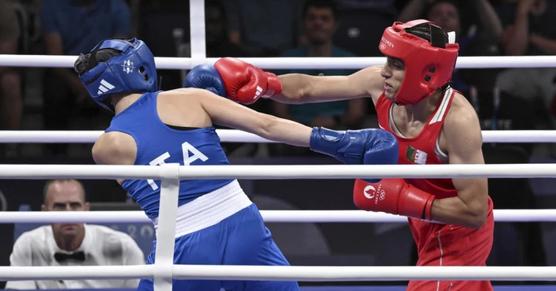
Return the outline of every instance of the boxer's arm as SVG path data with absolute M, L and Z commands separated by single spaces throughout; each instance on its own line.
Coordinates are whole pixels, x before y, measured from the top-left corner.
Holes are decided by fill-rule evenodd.
M 485 222 L 488 212 L 488 187 L 486 178 L 474 178 L 472 179 L 452 179 L 454 185 L 458 193 L 458 196 L 449 198 L 435 200 L 431 209 L 432 219 L 447 223 L 458 224 L 474 227 L 479 227 Z M 445 122 L 443 132 L 446 142 L 446 147 L 448 152 L 450 164 L 484 164 L 484 159 L 482 153 L 482 140 L 480 127 L 478 118 L 470 105 L 466 101 L 463 108 L 456 109 L 456 112 L 450 112 Z
M 397 142 L 394 136 L 388 132 L 381 129 L 370 129 L 338 131 L 321 128 L 311 128 L 293 121 L 258 112 L 204 90 L 197 90 L 192 98 L 196 98 L 214 123 L 221 125 L 246 131 L 268 139 L 302 147 L 309 147 L 314 151 L 331 156 L 342 162 L 352 164 L 363 164 L 364 156 L 374 156 L 374 164 L 390 164 L 397 161 Z
M 282 84 L 282 93 L 270 98 L 283 103 L 301 103 L 324 102 L 358 98 L 371 96 L 374 100 L 378 98 L 383 88 L 383 79 L 380 74 L 381 67 L 368 67 L 347 76 L 314 76 L 303 74 L 290 74 L 280 75 L 279 78 Z
M 197 90 L 195 94 L 191 94 L 188 98 L 194 98 L 198 101 L 211 119 L 213 123 L 230 128 L 234 128 L 249 132 L 271 140 L 289 144 L 294 146 L 309 147 L 309 141 L 312 129 L 304 125 L 285 119 L 262 113 L 256 111 L 225 98 L 222 98 L 212 93 L 205 90 Z
M 115 165 L 132 165 L 135 163 L 137 147 L 134 139 L 130 135 L 120 132 L 108 132 L 102 134 L 97 140 L 93 146 L 92 151 L 92 156 L 96 164 Z M 121 184 L 122 180 L 117 181 Z
M 134 140 L 130 135 L 120 132 L 111 132 L 103 133 L 97 140 L 93 146 L 92 151 L 92 156 L 96 163 L 101 164 L 116 164 L 125 165 L 134 164 L 136 155 L 136 145 Z
M 224 85 L 227 97 L 238 102 L 249 104 L 254 102 L 260 97 L 270 98 L 283 103 L 299 103 L 324 102 L 358 98 L 371 96 L 375 103 L 383 89 L 383 78 L 381 74 L 381 67 L 370 67 L 363 69 L 348 76 L 314 76 L 303 74 L 288 74 L 277 76 L 238 59 L 232 58 L 222 58 L 215 63 L 214 67 L 218 74 L 212 73 L 205 69 L 195 68 L 187 75 L 185 87 L 209 88 L 217 81 L 221 79 Z M 212 82 L 206 82 L 208 78 Z M 207 74 L 211 77 L 206 78 Z

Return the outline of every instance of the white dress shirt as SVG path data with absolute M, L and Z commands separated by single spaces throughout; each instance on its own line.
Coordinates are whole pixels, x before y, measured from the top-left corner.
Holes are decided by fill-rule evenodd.
M 69 253 L 60 249 L 55 242 L 52 229 L 50 225 L 40 227 L 22 234 L 15 242 L 10 259 L 11 266 L 83 266 L 106 265 L 144 265 L 144 255 L 134 240 L 126 234 L 104 226 L 85 224 L 85 234 L 82 244 L 76 251 L 83 251 L 86 259 L 82 262 L 71 259 L 59 262 L 53 257 L 56 252 Z M 66 289 L 89 288 L 137 288 L 138 279 L 132 280 L 70 280 L 8 281 L 5 288 L 18 289 Z

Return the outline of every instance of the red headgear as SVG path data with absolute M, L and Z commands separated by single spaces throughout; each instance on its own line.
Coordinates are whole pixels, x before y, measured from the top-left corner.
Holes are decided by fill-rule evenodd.
M 400 59 L 404 62 L 405 75 L 401 85 L 394 99 L 397 104 L 415 104 L 431 94 L 437 89 L 449 82 L 451 78 L 458 54 L 459 46 L 457 43 L 449 43 L 443 48 L 433 47 L 430 42 L 416 35 L 406 32 L 406 29 L 425 23 L 433 24 L 426 20 L 419 19 L 407 22 L 406 23 L 396 22 L 391 26 L 385 29 L 379 45 L 379 49 L 384 55 Z

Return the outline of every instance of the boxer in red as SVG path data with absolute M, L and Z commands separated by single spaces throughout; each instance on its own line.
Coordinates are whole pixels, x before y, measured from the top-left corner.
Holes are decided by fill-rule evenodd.
M 441 28 L 426 20 L 416 20 L 404 23 L 397 22 L 386 28 L 378 48 L 388 58 L 384 66 L 365 68 L 349 76 L 313 76 L 301 74 L 290 74 L 275 76 L 240 60 L 226 58 L 218 60 L 213 68 L 219 73 L 208 77 L 223 82 L 225 95 L 240 102 L 251 103 L 261 96 L 285 103 L 300 103 L 333 101 L 344 99 L 371 97 L 377 112 L 379 126 L 395 135 L 399 143 L 399 164 L 484 164 L 481 132 L 478 118 L 475 111 L 462 94 L 452 89 L 450 83 L 459 48 Z M 412 234 L 418 249 L 418 266 L 484 266 L 491 250 L 493 237 L 493 204 L 488 195 L 487 178 L 468 179 L 384 179 L 378 182 L 371 182 L 357 179 L 353 191 L 354 204 L 360 209 L 384 212 L 407 216 Z M 428 290 L 477 290 L 484 291 L 493 290 L 489 281 L 410 281 L 408 290 L 415 291 Z M 207 74 L 194 69 L 188 78 L 186 85 L 207 88 Z

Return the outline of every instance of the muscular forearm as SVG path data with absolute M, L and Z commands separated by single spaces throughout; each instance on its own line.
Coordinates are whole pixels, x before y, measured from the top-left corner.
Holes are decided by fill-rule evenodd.
M 300 103 L 325 102 L 343 100 L 366 96 L 365 85 L 351 83 L 348 76 L 315 76 L 303 74 L 287 74 L 278 76 L 282 86 L 282 90 L 281 95 L 271 97 L 276 101 L 284 103 Z
M 294 74 L 287 74 L 278 76 L 280 81 L 282 85 L 282 90 L 281 94 L 273 97 L 274 100 L 284 103 L 303 103 L 308 101 L 304 100 L 310 96 L 312 90 L 310 87 L 312 82 L 313 76 L 302 74 L 292 73 Z
M 479 201 L 475 200 L 470 202 L 463 201 L 459 196 L 454 197 L 437 199 L 433 202 L 431 212 L 433 220 L 451 224 L 455 224 L 464 225 L 470 227 L 480 227 L 486 220 L 488 210 L 486 198 Z

